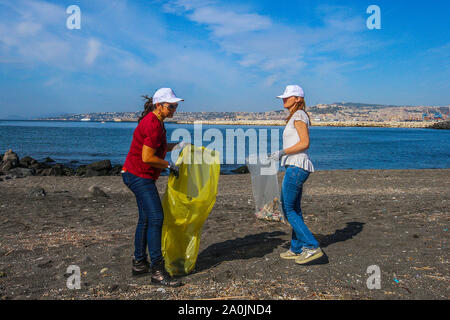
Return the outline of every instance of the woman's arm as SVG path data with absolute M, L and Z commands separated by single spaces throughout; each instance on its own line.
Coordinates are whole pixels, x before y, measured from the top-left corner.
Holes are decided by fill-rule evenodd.
M 142 161 L 145 163 L 149 164 L 153 167 L 158 168 L 166 168 L 169 166 L 169 162 L 166 161 L 160 158 L 155 155 L 156 151 L 156 150 L 145 145 L 143 145 L 142 154 Z
M 309 133 L 308 128 L 306 123 L 302 121 L 296 121 L 295 120 L 294 125 L 300 138 L 300 142 L 293 146 L 284 150 L 285 151 L 287 155 L 300 153 L 301 152 L 307 150 L 309 147 L 310 140 L 309 139 Z
M 168 147 L 167 152 L 171 152 L 173 149 L 178 143 L 168 143 L 167 145 Z

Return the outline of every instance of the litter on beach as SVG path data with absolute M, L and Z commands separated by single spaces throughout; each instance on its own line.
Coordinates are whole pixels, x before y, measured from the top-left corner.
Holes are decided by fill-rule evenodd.
M 280 222 L 284 223 L 284 217 L 281 210 L 281 203 L 280 203 L 278 198 L 276 196 L 273 200 L 263 206 L 260 210 L 256 212 L 256 217 L 259 219 L 271 222 Z
M 262 162 L 261 158 L 265 156 L 258 157 L 257 155 L 251 155 L 247 160 L 247 166 L 251 175 L 252 189 L 255 206 L 255 214 L 257 219 L 272 222 L 286 223 L 284 215 L 282 211 L 282 206 L 280 200 L 280 192 L 277 175 L 277 168 L 275 162 L 269 160 Z

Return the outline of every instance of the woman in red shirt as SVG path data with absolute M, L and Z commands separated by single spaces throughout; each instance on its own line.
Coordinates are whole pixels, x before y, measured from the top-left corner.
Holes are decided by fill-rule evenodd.
M 158 191 L 155 182 L 159 177 L 162 169 L 167 168 L 178 177 L 178 167 L 172 163 L 164 160 L 166 153 L 186 146 L 184 142 L 177 144 L 167 143 L 166 132 L 163 121 L 167 118 L 172 118 L 178 106 L 178 102 L 184 100 L 177 97 L 170 88 L 161 88 L 156 91 L 152 98 L 146 97 L 145 109 L 138 121 L 138 125 L 134 132 L 130 149 L 123 167 L 122 174 L 125 185 L 135 194 L 139 212 L 139 218 L 135 235 L 135 248 L 132 271 L 132 275 L 142 275 L 150 273 L 150 267 L 147 257 L 147 246 L 149 251 L 152 267 L 152 283 L 169 286 L 181 286 L 180 282 L 172 278 L 165 270 L 161 247 L 161 239 L 163 220 L 163 211 Z

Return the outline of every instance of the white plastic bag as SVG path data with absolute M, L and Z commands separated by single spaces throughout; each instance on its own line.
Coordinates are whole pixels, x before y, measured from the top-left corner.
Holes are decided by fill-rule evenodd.
M 251 175 L 252 188 L 255 205 L 255 213 L 257 218 L 265 221 L 286 223 L 283 213 L 280 198 L 280 192 L 277 175 L 278 169 L 274 160 L 268 160 L 266 156 L 251 155 L 247 160 L 247 166 Z

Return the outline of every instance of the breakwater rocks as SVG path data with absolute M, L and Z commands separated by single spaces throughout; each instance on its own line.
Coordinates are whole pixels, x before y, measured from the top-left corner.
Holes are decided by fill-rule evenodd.
M 386 121 L 382 122 L 368 121 L 332 121 L 328 122 L 322 121 L 311 121 L 311 126 L 324 127 L 373 127 L 396 128 L 429 128 L 438 122 L 406 121 Z M 257 120 L 253 121 L 247 120 L 227 120 L 219 121 L 215 120 L 213 121 L 205 120 L 203 121 L 198 121 L 194 122 L 190 121 L 167 121 L 169 122 L 179 124 L 191 124 L 214 125 L 231 125 L 254 126 L 285 126 L 286 122 L 283 120 Z
M 409 122 L 409 121 L 404 122 L 398 121 L 374 122 L 370 121 L 353 121 L 339 122 L 341 121 L 333 122 L 316 122 L 312 121 L 312 126 L 335 127 L 369 127 L 392 128 L 427 128 L 431 126 L 429 125 L 433 125 L 437 122 L 427 122 L 413 121 Z
M 30 176 L 82 176 L 86 177 L 101 176 L 113 176 L 120 175 L 121 169 L 121 165 L 112 166 L 110 160 L 104 160 L 86 165 L 81 165 L 75 169 L 55 162 L 54 160 L 48 157 L 42 162 L 37 161 L 31 157 L 27 156 L 20 159 L 16 153 L 9 149 L 4 155 L 0 154 L 0 177 L 1 180 L 7 180 L 13 178 L 20 178 Z
M 442 122 L 439 122 L 434 124 L 429 127 L 429 128 L 434 129 L 448 129 L 446 130 L 450 129 L 450 121 L 446 121 Z

